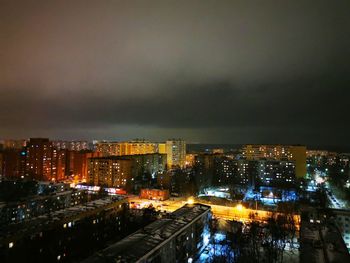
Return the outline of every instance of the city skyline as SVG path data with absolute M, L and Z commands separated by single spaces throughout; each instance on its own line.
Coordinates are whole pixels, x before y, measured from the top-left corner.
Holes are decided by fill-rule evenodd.
M 110 1 L 89 2 L 81 1 L 41 1 L 4 1 L 1 8 L 0 77 L 0 138 L 15 138 L 44 137 L 68 139 L 126 140 L 142 137 L 153 141 L 176 137 L 184 138 L 187 142 L 241 144 L 248 143 L 267 143 L 348 146 L 347 134 L 350 130 L 350 125 L 347 121 L 350 75 L 347 59 L 350 54 L 350 22 L 348 1 L 288 2 L 281 4 L 268 0 L 263 7 L 257 3 L 241 1 L 222 1 L 218 3 L 207 1 L 174 2 L 153 1 L 145 3 Z

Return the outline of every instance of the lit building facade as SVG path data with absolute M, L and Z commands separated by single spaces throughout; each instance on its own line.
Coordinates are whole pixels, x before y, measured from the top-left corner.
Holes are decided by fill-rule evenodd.
M 251 160 L 267 159 L 278 160 L 287 160 L 295 162 L 295 173 L 297 178 L 304 178 L 307 172 L 306 167 L 306 146 L 292 145 L 245 145 L 242 150 L 242 155 L 244 159 Z
M 144 199 L 157 200 L 163 201 L 169 199 L 169 190 L 159 189 L 141 189 L 140 194 L 140 198 Z
M 150 178 L 155 179 L 157 178 L 158 174 L 163 174 L 166 170 L 166 155 L 156 153 L 154 154 L 145 154 L 103 157 L 97 158 L 90 158 L 88 171 L 89 175 L 89 183 L 96 185 L 114 187 L 130 190 L 136 181 L 137 177 L 147 174 Z
M 69 154 L 69 164 L 70 174 L 75 182 L 88 182 L 89 180 L 88 171 L 89 163 L 89 159 L 91 158 L 102 157 L 102 154 L 98 152 L 86 151 L 70 151 Z
M 132 175 L 132 160 L 128 159 L 121 159 L 117 157 L 111 157 L 90 158 L 89 161 L 88 173 L 89 177 L 89 183 L 95 185 L 120 188 L 126 189 L 130 189 L 131 182 L 133 178 Z
M 295 168 L 295 164 L 293 161 L 263 160 L 259 160 L 258 163 L 259 174 L 258 178 L 260 179 L 262 185 L 270 186 L 292 185 L 294 184 L 296 179 Z
M 186 159 L 185 163 L 186 167 L 193 167 L 195 164 L 195 159 L 197 155 L 198 154 L 186 154 L 186 158 L 185 161 Z
M 3 149 L 15 149 L 19 150 L 26 146 L 27 142 L 25 139 L 13 140 L 15 139 L 8 139 L 6 140 L 2 140 L 0 143 L 3 145 Z
M 43 181 L 55 180 L 53 174 L 52 164 L 53 154 L 53 147 L 51 142 L 46 138 L 31 138 L 27 145 L 26 158 L 26 176 L 32 178 L 36 180 L 45 180 Z
M 148 154 L 157 153 L 158 151 L 158 144 L 142 140 L 133 140 L 135 141 L 125 142 L 97 142 L 96 145 L 96 151 L 102 153 L 103 156 L 118 156 L 127 155 Z
M 25 156 L 25 150 L 18 149 L 12 148 L 7 148 L 0 153 L 0 173 L 3 178 L 15 179 L 15 178 L 19 179 L 23 179 L 25 176 L 26 161 Z
M 186 164 L 186 143 L 184 140 L 178 139 L 172 139 L 166 141 L 166 145 L 167 163 L 169 169 L 176 168 L 184 168 Z

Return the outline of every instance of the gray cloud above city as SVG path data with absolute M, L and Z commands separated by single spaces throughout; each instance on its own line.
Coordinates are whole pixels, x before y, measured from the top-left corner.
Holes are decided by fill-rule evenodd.
M 191 142 L 226 143 L 293 143 L 331 145 L 348 145 L 350 85 L 350 32 L 349 1 L 185 1 L 18 1 L 1 1 L 0 17 L 0 138 L 16 138 L 34 136 L 74 139 L 131 139 L 137 137 L 161 140 L 170 137 L 182 137 Z

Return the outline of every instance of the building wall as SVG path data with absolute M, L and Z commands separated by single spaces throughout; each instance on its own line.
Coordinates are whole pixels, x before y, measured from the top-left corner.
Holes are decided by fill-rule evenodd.
M 290 145 L 245 145 L 242 149 L 242 156 L 248 160 L 268 159 L 279 160 L 287 160 L 294 161 L 295 165 L 295 173 L 297 178 L 301 178 L 305 177 L 306 173 L 306 146 Z
M 159 200 L 163 201 L 169 199 L 169 190 L 153 189 L 141 189 L 140 194 L 140 198 L 147 199 L 155 200 Z
M 169 263 L 184 262 L 193 262 L 198 256 L 201 250 L 205 248 L 206 245 L 205 240 L 209 233 L 210 213 L 204 213 L 199 217 L 195 220 L 189 224 L 179 233 L 175 236 L 170 239 L 163 245 L 158 249 L 154 251 L 151 255 L 142 258 L 140 262 L 165 262 Z
M 167 153 L 166 150 L 166 143 L 158 143 L 158 153 L 162 154 L 166 154 Z
M 9 148 L 4 150 L 1 154 L 2 161 L 0 165 L 1 168 L 0 173 L 5 178 L 24 178 L 25 172 L 25 156 L 23 155 L 24 151 L 19 149 Z
M 350 252 L 350 212 L 348 211 L 340 211 L 336 212 L 336 221 L 337 225 L 341 231 L 342 237 L 349 252 Z
M 186 142 L 180 139 L 173 139 L 171 140 L 167 140 L 166 143 L 167 163 L 169 169 L 174 168 L 184 168 L 186 163 Z
M 52 172 L 52 165 L 53 149 L 52 145 L 49 141 L 49 139 L 43 138 L 31 138 L 27 145 L 26 164 L 26 175 L 34 179 L 48 181 L 53 179 Z
M 104 157 L 102 158 L 93 158 L 89 159 L 89 166 L 88 170 L 89 178 L 89 183 L 102 186 L 122 188 L 127 189 L 131 183 L 132 175 L 131 170 L 132 172 L 132 160 L 123 159 L 125 160 L 114 158 L 110 158 Z
M 86 151 L 71 151 L 70 154 L 70 174 L 72 175 L 75 182 L 87 182 L 88 180 L 88 176 L 89 158 L 102 157 L 102 154 L 98 152 Z
M 2 141 L 3 149 L 15 149 L 19 150 L 26 146 L 27 141 L 23 139 L 18 140 L 14 140 L 10 139 L 8 140 L 4 140 Z
M 291 146 L 290 151 L 292 155 L 291 161 L 292 159 L 295 163 L 296 177 L 298 178 L 304 178 L 307 172 L 306 165 L 306 147 L 304 146 Z
M 28 199 L 24 201 L 6 203 L 6 204 L 0 211 L 0 224 L 5 225 L 11 223 L 18 223 L 28 219 L 42 215 L 51 212 L 77 205 L 81 204 L 87 201 L 87 192 L 81 190 L 75 191 L 69 190 L 71 191 L 66 191 L 49 195 L 42 196 L 38 196 Z
M 158 151 L 158 144 L 149 142 L 147 141 L 131 141 L 129 142 L 98 142 L 96 145 L 96 149 L 97 151 L 102 153 L 103 156 L 116 156 L 129 155 L 148 154 L 157 153 Z
M 75 215 L 54 221 L 48 217 L 46 223 L 40 225 L 36 224 L 30 231 L 25 229 L 19 233 L 13 233 L 13 236 L 1 240 L 0 245 L 0 258 L 4 262 L 79 262 L 90 255 L 97 250 L 102 248 L 111 240 L 115 241 L 121 239 L 127 231 L 128 204 L 126 199 L 112 203 L 107 206 L 90 208 L 90 210 L 85 212 L 77 211 Z M 60 211 L 64 214 L 64 210 Z M 12 246 L 8 245 L 12 242 Z

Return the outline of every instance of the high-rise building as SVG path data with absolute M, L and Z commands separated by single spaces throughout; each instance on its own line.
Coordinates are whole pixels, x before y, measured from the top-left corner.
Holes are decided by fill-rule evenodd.
M 130 189 L 129 185 L 131 184 L 132 174 L 132 160 L 128 159 L 123 159 L 116 157 L 109 157 L 89 158 L 89 165 L 88 169 L 89 181 L 91 184 L 110 187 L 114 187 L 126 189 Z
M 12 139 L 5 139 L 7 140 L 3 140 L 0 142 L 3 146 L 3 149 L 17 149 L 19 150 L 26 146 L 27 141 L 24 139 L 20 139 L 16 140 Z
M 116 156 L 129 155 L 144 154 L 148 154 L 157 153 L 158 151 L 158 144 L 143 140 L 132 140 L 134 141 L 124 142 L 100 142 L 96 143 L 96 151 L 102 153 L 103 156 Z
M 301 178 L 305 177 L 306 173 L 306 146 L 292 145 L 245 145 L 242 150 L 242 154 L 245 159 L 250 160 L 268 159 L 277 160 L 285 160 L 294 161 L 295 165 L 295 173 L 297 178 Z
M 88 179 L 88 174 L 89 158 L 102 157 L 102 154 L 98 152 L 86 151 L 70 151 L 69 154 L 69 164 L 70 174 L 76 182 L 86 182 L 90 179 Z
M 47 181 L 48 180 L 54 180 L 52 172 L 52 167 L 53 147 L 51 143 L 48 138 L 31 138 L 27 145 L 26 160 L 26 175 L 34 179 Z
M 89 158 L 89 183 L 96 185 L 114 187 L 123 188 L 129 191 L 139 177 L 143 178 L 146 174 L 148 179 L 156 179 L 157 176 L 164 173 L 166 169 L 166 155 L 157 153 L 155 154 L 144 154 L 134 155 L 114 156 L 94 158 Z
M 63 149 L 57 150 L 49 140 L 48 138 L 31 138 L 27 145 L 26 150 L 26 160 L 25 175 L 30 178 L 42 181 L 57 181 L 64 180 L 69 174 L 69 154 L 68 150 Z
M 89 146 L 87 141 L 64 141 L 58 140 L 60 141 L 54 141 L 52 142 L 54 147 L 58 150 L 65 149 L 72 151 L 77 151 L 88 150 Z
M 186 164 L 186 144 L 184 140 L 178 139 L 171 139 L 166 141 L 166 145 L 167 163 L 169 169 L 176 168 L 184 168 Z
M 0 154 L 0 177 L 7 178 L 24 178 L 25 172 L 25 152 L 22 148 L 22 150 L 13 148 L 7 148 L 1 153 Z
M 295 162 L 286 160 L 258 160 L 259 177 L 260 181 L 263 185 L 268 185 L 266 186 L 273 185 L 271 186 L 290 185 L 295 183 L 296 172 L 295 169 Z
M 158 153 L 162 154 L 166 154 L 167 153 L 166 148 L 166 143 L 158 143 Z
M 144 174 L 146 173 L 150 175 L 154 178 L 158 173 L 162 173 L 165 172 L 166 168 L 166 155 L 164 154 L 160 154 L 157 153 L 153 154 L 149 154 L 129 155 L 119 157 L 122 159 L 127 159 L 132 160 L 132 173 L 133 177 L 139 176 Z

